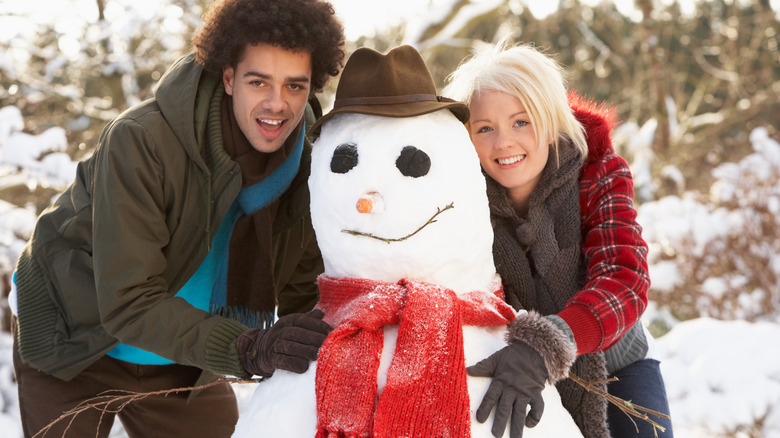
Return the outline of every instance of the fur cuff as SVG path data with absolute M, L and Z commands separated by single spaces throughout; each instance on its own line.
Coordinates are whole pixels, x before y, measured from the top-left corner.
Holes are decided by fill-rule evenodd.
M 517 317 L 508 327 L 507 342 L 511 344 L 516 341 L 521 341 L 527 344 L 537 351 L 543 359 L 548 372 L 548 383 L 553 384 L 568 377 L 568 373 L 576 357 L 576 346 L 562 330 L 544 318 L 536 311 L 531 311 Z

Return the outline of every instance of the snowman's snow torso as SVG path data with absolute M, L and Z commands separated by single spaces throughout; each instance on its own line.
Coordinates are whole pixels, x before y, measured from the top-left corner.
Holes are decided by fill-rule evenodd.
M 296 374 L 282 370 L 276 371 L 273 377 L 263 382 L 257 387 L 247 408 L 242 411 L 234 433 L 233 438 L 254 438 L 267 435 L 280 438 L 311 438 L 315 436 L 317 426 L 315 385 L 316 361 L 305 374 Z M 568 413 L 563 407 L 558 394 L 554 387 L 547 385 L 544 391 L 545 409 L 541 422 L 535 427 L 524 431 L 523 438 L 576 438 L 582 436 Z M 465 326 L 463 330 L 466 359 L 466 366 L 472 365 L 505 345 L 504 339 L 505 327 L 483 328 Z M 468 389 L 471 411 L 471 436 L 475 438 L 493 438 L 491 431 L 493 417 L 492 413 L 485 423 L 476 422 L 475 413 L 491 379 L 468 377 Z M 384 345 L 378 377 L 379 391 L 383 388 L 394 349 L 397 336 L 397 327 L 389 326 L 384 328 Z M 503 437 L 509 438 L 508 427 Z
M 312 219 L 325 265 L 325 276 L 337 278 L 360 278 L 389 283 L 409 279 L 446 288 L 458 295 L 480 291 L 490 295 L 494 292 L 497 278 L 492 256 L 493 237 L 483 177 L 478 159 L 464 127 L 449 111 L 444 110 L 416 117 L 390 118 L 352 114 L 338 115 L 324 125 L 321 136 L 314 145 L 310 186 Z M 254 437 L 267 431 L 275 437 L 301 438 L 314 436 L 317 428 L 315 382 L 317 364 L 313 363 L 305 374 L 296 374 L 278 370 L 272 377 L 258 386 L 249 405 L 241 414 L 233 437 Z M 505 325 L 486 327 L 463 325 L 464 365 L 472 365 L 505 346 Z M 562 408 L 556 391 L 549 386 L 545 393 L 545 413 L 538 427 L 524 431 L 524 436 L 581 436 L 568 414 Z M 471 419 L 471 437 L 491 437 L 492 416 L 482 425 L 473 417 L 491 380 L 468 376 L 467 381 Z M 376 383 L 381 399 L 396 347 L 399 325 L 383 326 L 383 343 Z

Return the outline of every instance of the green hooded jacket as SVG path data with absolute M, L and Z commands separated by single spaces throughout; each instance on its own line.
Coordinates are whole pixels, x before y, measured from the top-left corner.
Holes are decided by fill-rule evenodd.
M 188 55 L 177 61 L 161 79 L 153 98 L 130 108 L 106 126 L 93 156 L 78 165 L 76 181 L 40 216 L 32 236 L 19 258 L 16 273 L 19 354 L 32 367 L 68 381 L 122 341 L 176 362 L 221 374 L 248 377 L 238 358 L 234 341 L 247 328 L 239 322 L 200 310 L 175 295 L 199 267 L 224 216 L 241 188 L 241 169 L 223 150 L 219 108 L 224 89 L 221 79 L 207 73 Z M 310 310 L 317 301 L 316 276 L 324 270 L 310 219 L 308 183 L 311 144 L 306 140 L 299 173 L 282 196 L 273 228 L 272 244 L 279 315 Z M 306 122 L 310 127 L 315 116 L 307 104 Z

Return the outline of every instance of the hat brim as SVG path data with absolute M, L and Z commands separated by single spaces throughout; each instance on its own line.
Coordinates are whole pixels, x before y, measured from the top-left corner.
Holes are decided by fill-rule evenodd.
M 422 102 L 375 105 L 362 105 L 346 106 L 332 110 L 318 119 L 308 131 L 309 135 L 318 135 L 323 124 L 337 114 L 351 113 L 398 118 L 413 117 L 445 109 L 450 110 L 464 125 L 468 120 L 470 115 L 468 107 L 464 103 L 456 101 L 449 102 L 431 101 L 420 101 Z

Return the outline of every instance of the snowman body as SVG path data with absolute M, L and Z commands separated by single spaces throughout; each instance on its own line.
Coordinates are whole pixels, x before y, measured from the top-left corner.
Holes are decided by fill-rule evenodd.
M 457 295 L 477 291 L 492 294 L 500 283 L 492 257 L 493 236 L 483 177 L 475 150 L 463 125 L 447 109 L 415 117 L 393 118 L 354 114 L 339 114 L 323 125 L 321 135 L 314 145 L 310 180 L 312 222 L 323 257 L 326 275 L 330 277 L 359 278 L 394 283 L 404 279 L 412 279 L 450 289 Z M 248 438 L 270 433 L 275 437 L 300 438 L 313 437 L 316 431 L 315 362 L 305 374 L 296 374 L 280 370 L 257 387 L 248 406 L 241 414 L 233 437 Z M 524 437 L 545 436 L 581 437 L 570 416 L 562 407 L 556 389 L 548 385 L 544 392 L 545 412 L 538 426 L 524 431 Z M 506 326 L 480 327 L 463 325 L 465 366 L 472 365 L 505 346 Z M 467 382 L 471 415 L 471 437 L 491 438 L 492 416 L 484 424 L 476 421 L 475 413 L 492 379 L 468 376 Z M 381 396 L 395 348 L 398 326 L 385 326 L 383 346 L 377 378 L 377 391 Z

